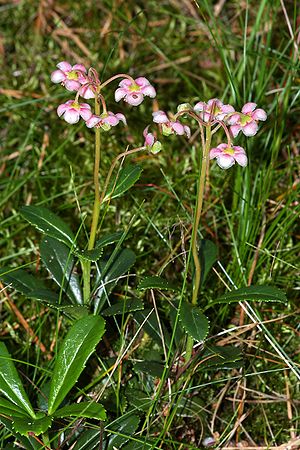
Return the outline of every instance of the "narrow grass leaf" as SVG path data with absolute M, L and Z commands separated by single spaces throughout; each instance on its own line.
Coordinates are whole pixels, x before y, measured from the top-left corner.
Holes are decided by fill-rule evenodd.
M 73 249 L 74 246 L 75 238 L 70 228 L 62 219 L 52 212 L 45 207 L 37 206 L 24 206 L 19 210 L 24 218 L 39 229 L 39 230 L 47 235 L 57 239 Z
M 49 414 L 53 414 L 59 406 L 78 379 L 85 366 L 87 360 L 92 353 L 104 334 L 105 328 L 105 322 L 103 318 L 99 316 L 88 316 L 80 319 L 72 325 L 60 349 L 55 364 L 50 389 L 50 393 L 48 403 L 48 410 Z
M 6 397 L 13 403 L 20 407 L 28 415 L 32 418 L 37 418 L 34 412 L 28 397 L 25 391 L 21 380 L 19 376 L 15 366 L 7 349 L 5 344 L 2 342 L 0 342 L 0 392 Z
M 180 313 L 180 320 L 182 325 L 184 329 L 188 334 L 190 336 L 197 341 L 203 341 L 207 335 L 209 330 L 209 323 L 207 318 L 199 307 L 194 306 L 187 302 L 183 302 L 181 306 Z
M 77 403 L 66 406 L 57 410 L 52 416 L 61 418 L 66 417 L 78 417 L 78 418 L 82 417 L 100 420 L 106 420 L 106 413 L 104 408 L 101 404 L 94 402 L 83 402 L 81 403 Z

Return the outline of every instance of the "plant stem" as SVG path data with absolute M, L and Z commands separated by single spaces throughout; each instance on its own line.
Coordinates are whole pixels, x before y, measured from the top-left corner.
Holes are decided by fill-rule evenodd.
M 197 237 L 198 231 L 202 210 L 206 176 L 211 142 L 211 127 L 209 124 L 206 129 L 206 136 L 204 148 L 202 148 L 202 158 L 199 177 L 198 180 L 197 195 L 192 234 L 191 243 L 192 254 L 194 262 L 195 270 L 192 299 L 192 305 L 195 306 L 197 305 L 198 294 L 201 280 L 201 267 L 198 254 L 197 243 Z M 193 337 L 188 336 L 186 348 L 186 354 L 185 359 L 187 362 L 191 359 L 193 344 Z
M 94 181 L 94 186 L 95 194 L 94 201 L 91 227 L 89 240 L 88 245 L 88 250 L 92 250 L 94 247 L 98 225 L 100 210 L 101 203 L 100 202 L 100 196 L 99 173 L 100 168 L 101 146 L 101 141 L 100 128 L 95 128 L 95 150 L 94 173 L 93 177 Z M 84 300 L 84 304 L 88 303 L 90 299 L 90 283 L 91 261 L 82 261 L 83 277 L 84 286 L 83 287 Z M 100 116 L 100 104 L 97 95 L 95 98 L 95 114 Z

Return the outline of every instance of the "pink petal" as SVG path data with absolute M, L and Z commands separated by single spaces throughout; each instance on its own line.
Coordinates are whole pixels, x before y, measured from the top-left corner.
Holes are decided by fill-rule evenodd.
M 72 70 L 78 70 L 84 73 L 88 72 L 87 71 L 84 65 L 80 64 L 75 64 L 72 68 Z
M 144 145 L 148 146 L 152 146 L 154 144 L 155 140 L 154 135 L 152 133 L 148 133 L 145 137 L 145 141 Z
M 66 104 L 62 104 L 58 106 L 57 111 L 58 116 L 61 117 L 62 114 L 68 109 L 68 105 Z
M 223 105 L 221 109 L 222 109 L 222 112 L 227 113 L 225 114 L 232 113 L 235 111 L 233 107 L 234 106 L 232 106 L 228 104 L 227 105 Z
M 119 119 L 114 115 L 110 115 L 108 116 L 104 118 L 103 117 L 103 122 L 108 124 L 112 126 L 116 126 L 119 122 Z
M 227 169 L 234 165 L 235 164 L 235 160 L 233 156 L 226 154 L 222 154 L 217 157 L 217 164 L 223 169 Z
M 156 95 L 156 91 L 153 86 L 149 85 L 148 86 L 142 87 L 141 91 L 143 94 L 144 95 L 151 97 L 149 98 L 154 98 Z
M 65 80 L 66 79 L 66 75 L 60 70 L 55 70 L 57 71 L 52 72 L 51 77 L 51 81 L 54 83 L 59 83 Z
M 177 135 L 183 135 L 185 131 L 183 125 L 178 122 L 172 122 L 171 125 L 172 129 L 174 130 Z
M 132 84 L 132 83 L 129 79 L 125 78 L 127 79 L 123 79 L 119 84 L 120 87 L 123 88 L 127 88 L 131 86 Z M 126 91 L 127 93 L 127 90 Z
M 235 125 L 240 119 L 240 115 L 238 114 L 234 114 L 228 118 L 227 121 L 229 125 Z
M 91 86 L 81 86 L 79 92 L 80 94 L 83 98 L 88 99 L 95 98 L 95 94 L 91 88 L 89 87 Z
M 188 138 L 189 140 L 191 136 L 191 131 L 189 127 L 188 126 L 184 126 L 184 130 L 186 135 Z
M 158 123 L 168 123 L 169 121 L 169 120 L 165 112 L 160 110 L 152 113 L 153 117 L 153 122 Z
M 80 115 L 83 119 L 83 120 L 87 121 L 92 115 L 91 109 L 90 108 L 86 108 L 81 106 L 80 109 Z
M 219 156 L 221 153 L 222 155 L 222 151 L 218 148 L 212 148 L 210 151 L 209 155 L 210 159 L 212 159 Z
M 127 126 L 126 116 L 125 118 L 124 114 L 120 113 L 116 113 L 115 115 L 118 119 L 118 120 L 123 122 L 125 126 L 126 124 Z
M 214 105 L 216 106 L 214 107 L 220 108 L 224 105 L 223 104 L 219 99 L 215 98 L 211 99 L 207 102 L 207 104 L 210 108 L 211 107 Z
M 145 139 L 148 133 L 149 125 L 144 129 L 143 134 L 143 135 Z
M 258 129 L 258 124 L 254 121 L 251 122 L 243 127 L 242 130 L 243 134 L 246 136 L 253 136 L 257 133 Z
M 92 128 L 98 124 L 101 120 L 101 118 L 100 117 L 96 115 L 92 115 L 86 122 L 86 126 L 89 128 Z
M 144 98 L 143 94 L 138 92 L 134 92 L 127 94 L 124 99 L 126 102 L 133 106 L 137 106 L 141 104 Z
M 118 102 L 127 95 L 127 90 L 121 87 L 122 88 L 118 88 L 115 92 L 115 101 Z M 125 81 L 124 79 L 123 81 Z
M 240 125 L 232 125 L 230 128 L 230 130 L 232 134 L 233 137 L 235 138 L 239 133 L 241 129 L 242 129 Z
M 72 68 L 71 64 L 65 61 L 63 61 L 58 64 L 57 65 L 58 68 L 65 72 L 68 72 L 72 70 Z
M 67 79 L 64 83 L 64 85 L 68 91 L 78 91 L 81 85 L 78 81 L 74 80 L 69 80 Z
M 135 82 L 138 86 L 143 87 L 150 85 L 150 82 L 144 77 L 139 77 L 135 79 Z
M 252 117 L 253 119 L 258 120 L 265 121 L 267 119 L 267 115 L 265 111 L 262 109 L 258 109 L 256 110 L 252 113 Z
M 80 118 L 80 116 L 79 111 L 78 111 L 74 109 L 70 108 L 71 109 L 66 110 L 63 117 L 65 121 L 69 123 L 70 124 L 74 124 L 78 122 Z
M 194 110 L 197 111 L 201 111 L 205 110 L 207 106 L 205 102 L 199 102 L 194 106 Z
M 222 151 L 226 150 L 228 148 L 228 144 L 226 143 L 222 143 L 218 145 L 217 148 L 218 149 Z
M 247 166 L 248 160 L 246 154 L 240 153 L 236 154 L 235 153 L 234 157 L 236 161 L 239 165 L 243 167 Z
M 257 104 L 255 103 L 254 103 L 251 102 L 247 103 L 243 106 L 242 111 L 243 114 L 247 114 L 251 112 L 256 108 Z

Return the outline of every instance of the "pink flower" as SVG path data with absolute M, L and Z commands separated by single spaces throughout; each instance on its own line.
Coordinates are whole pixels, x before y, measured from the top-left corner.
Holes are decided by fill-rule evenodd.
M 126 119 L 124 115 L 120 113 L 115 114 L 110 111 L 109 111 L 105 113 L 103 113 L 99 116 L 95 115 L 91 115 L 91 117 L 86 121 L 86 125 L 89 129 L 90 128 L 96 127 L 97 128 L 101 127 L 104 131 L 106 131 L 110 130 L 111 126 L 116 126 L 121 120 L 126 126 Z
M 85 103 L 79 103 L 73 100 L 70 100 L 65 103 L 58 106 L 57 111 L 58 116 L 60 117 L 62 116 L 65 121 L 71 124 L 77 123 L 81 116 L 85 122 L 92 116 L 91 108 L 89 104 Z
M 236 113 L 229 117 L 228 122 L 231 126 L 230 129 L 234 138 L 238 135 L 240 131 L 246 136 L 253 136 L 257 133 L 258 129 L 258 120 L 265 121 L 267 118 L 267 113 L 262 109 L 255 109 L 257 105 L 255 103 L 249 102 L 244 105 L 241 113 Z
M 189 139 L 191 135 L 190 127 L 182 125 L 180 122 L 170 120 L 167 115 L 164 111 L 158 111 L 153 113 L 152 112 L 153 118 L 153 122 L 162 124 L 162 130 L 163 134 L 167 136 L 173 134 L 182 135 L 186 134 L 186 135 Z
M 239 146 L 228 146 L 228 144 L 222 143 L 217 146 L 218 147 L 210 149 L 210 159 L 217 158 L 217 164 L 223 169 L 227 169 L 234 165 L 236 162 L 244 168 L 247 164 L 248 160 L 244 149 Z
M 58 69 L 51 74 L 51 78 L 52 82 L 56 83 L 60 83 L 65 86 L 67 90 L 72 91 L 78 91 L 81 85 L 85 83 L 87 79 L 86 78 L 86 68 L 81 64 L 76 64 L 72 67 L 68 62 L 64 61 L 57 64 Z
M 95 93 L 91 87 L 91 84 L 87 83 L 86 83 L 79 88 L 79 92 L 80 96 L 81 96 L 85 99 L 90 99 L 95 98 Z
M 206 122 L 211 121 L 215 119 L 220 120 L 224 120 L 227 114 L 233 113 L 235 111 L 233 107 L 229 104 L 225 105 L 218 99 L 210 99 L 207 103 L 203 102 L 198 102 L 194 107 L 194 111 L 198 112 L 202 120 Z
M 135 79 L 133 84 L 129 79 L 123 79 L 119 84 L 120 87 L 116 90 L 115 95 L 115 101 L 119 102 L 122 98 L 128 103 L 133 106 L 137 106 L 143 102 L 144 96 L 148 96 L 153 99 L 156 95 L 156 92 L 154 88 L 147 79 L 143 77 L 138 77 L 140 78 Z
M 161 142 L 157 140 L 155 135 L 152 133 L 148 132 L 149 125 L 144 130 L 143 135 L 145 139 L 144 146 L 154 154 L 158 153 L 162 148 L 162 146 Z

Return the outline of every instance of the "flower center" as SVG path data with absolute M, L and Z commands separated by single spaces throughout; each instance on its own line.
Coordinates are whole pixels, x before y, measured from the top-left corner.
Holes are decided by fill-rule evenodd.
M 229 147 L 227 147 L 227 148 L 223 150 L 223 153 L 230 155 L 234 155 L 235 154 L 235 150 L 233 148 Z
M 78 102 L 74 101 L 70 106 L 75 109 L 78 110 L 80 110 L 80 104 Z
M 251 122 L 252 119 L 250 115 L 240 114 L 240 124 L 243 126 L 250 122 Z
M 140 91 L 141 88 L 135 83 L 133 83 L 133 84 L 129 86 L 129 90 L 132 92 L 136 91 Z
M 67 78 L 70 80 L 76 80 L 78 79 L 78 75 L 76 71 L 74 70 L 71 71 L 67 73 Z

